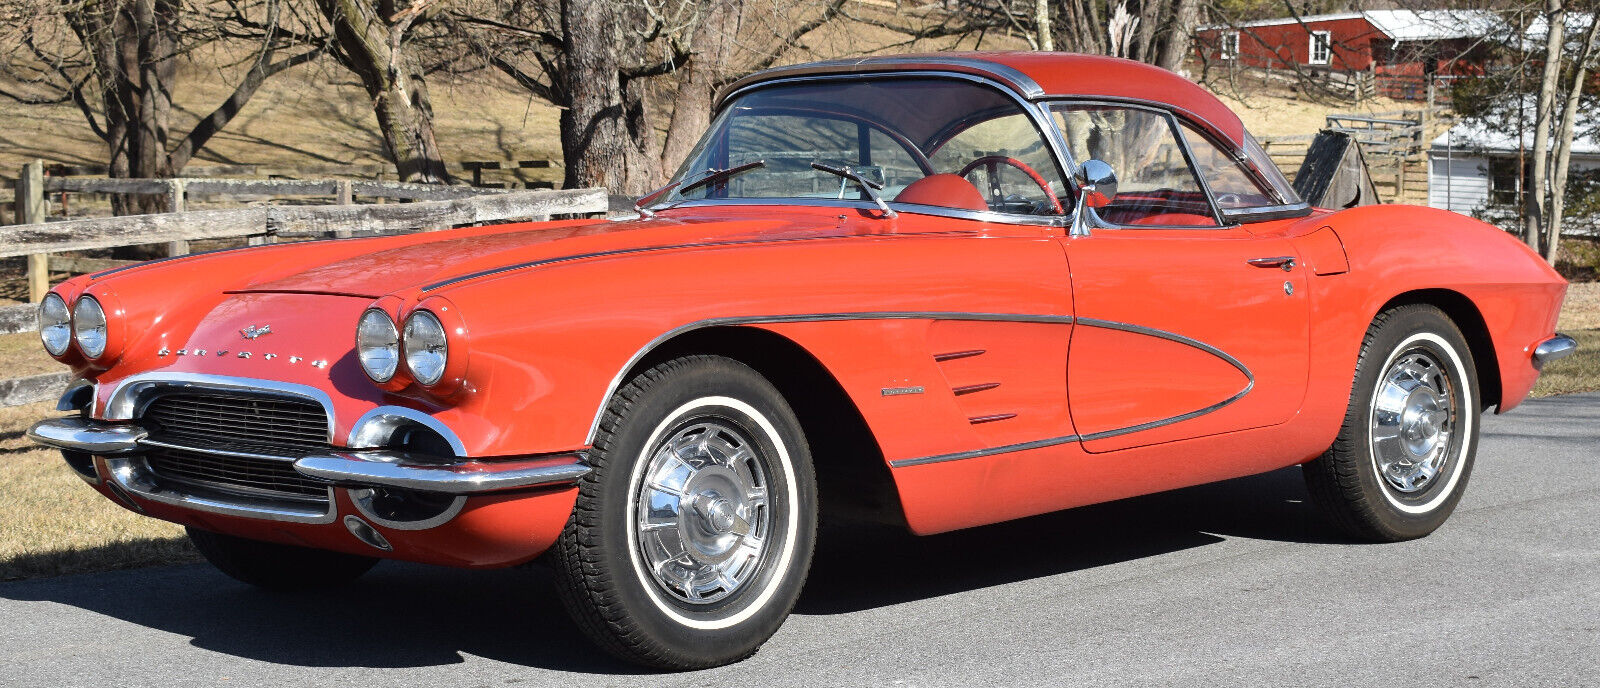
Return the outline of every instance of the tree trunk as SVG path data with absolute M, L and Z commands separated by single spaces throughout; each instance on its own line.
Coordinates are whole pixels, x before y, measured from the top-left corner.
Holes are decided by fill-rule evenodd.
M 432 111 L 424 74 L 418 61 L 404 51 L 402 42 L 406 28 L 432 5 L 420 0 L 407 9 L 386 18 L 372 0 L 318 0 L 318 5 L 333 29 L 340 61 L 359 77 L 372 103 L 387 153 L 395 165 L 401 182 L 447 183 L 450 178 L 434 136 Z
M 1155 65 L 1171 71 L 1181 72 L 1191 52 L 1193 33 L 1199 24 L 1200 8 L 1198 0 L 1174 0 L 1172 15 L 1166 33 L 1162 36 L 1156 55 Z
M 175 66 L 173 33 L 177 30 L 178 14 L 174 0 L 100 0 L 77 5 L 67 11 L 66 19 L 94 59 L 95 78 L 104 115 L 105 127 L 96 127 L 108 146 L 108 177 L 171 177 L 172 169 L 166 153 L 171 106 L 170 97 Z M 117 195 L 112 198 L 114 212 L 119 215 L 163 212 L 165 203 L 160 197 L 139 195 Z
M 1541 252 L 1541 238 L 1544 231 L 1546 205 L 1549 192 L 1550 153 L 1549 148 L 1556 91 L 1559 87 L 1559 76 L 1562 60 L 1566 13 L 1563 0 L 1547 0 L 1545 14 L 1547 29 L 1545 63 L 1536 108 L 1535 132 L 1531 176 L 1531 191 L 1525 209 L 1525 240 L 1534 251 Z
M 1139 0 L 1136 15 L 1139 21 L 1135 43 L 1128 52 L 1129 58 L 1153 64 L 1155 60 L 1155 45 L 1158 33 L 1170 17 L 1169 6 L 1172 0 Z
M 725 78 L 723 70 L 731 61 L 732 51 L 741 25 L 744 6 L 743 0 L 722 0 L 711 3 L 692 40 L 692 45 L 696 55 L 683 70 L 679 79 L 661 157 L 661 168 L 669 173 L 681 165 L 709 126 L 711 106 L 715 91 Z
M 1048 0 L 1035 0 L 1035 19 L 1037 42 L 1037 49 L 1044 51 L 1054 51 L 1054 45 Z
M 1545 259 L 1552 265 L 1556 263 L 1561 236 L 1566 186 L 1570 164 L 1570 156 L 1579 106 L 1590 60 L 1595 52 L 1597 36 L 1600 36 L 1600 20 L 1591 18 L 1580 52 L 1573 64 L 1571 80 L 1563 96 L 1565 100 L 1557 138 L 1550 197 L 1550 208 L 1544 219 L 1546 227 L 1543 245 Z
M 568 102 L 560 117 L 560 132 L 566 168 L 564 187 L 569 188 L 600 186 L 616 193 L 642 193 L 645 189 L 631 189 L 628 183 L 628 132 L 620 74 L 621 29 L 616 9 L 606 0 L 561 0 L 561 10 L 564 69 Z
M 623 87 L 625 121 L 629 144 L 626 178 L 622 188 L 623 193 L 636 196 L 642 195 L 664 184 L 662 157 L 662 146 L 656 134 L 654 122 L 653 86 L 648 80 L 640 78 L 627 80 Z

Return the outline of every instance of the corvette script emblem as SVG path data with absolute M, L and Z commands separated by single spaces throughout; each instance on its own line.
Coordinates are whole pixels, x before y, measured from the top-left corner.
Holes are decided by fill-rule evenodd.
M 255 340 L 260 337 L 271 333 L 270 325 L 265 325 L 258 327 L 251 325 L 239 331 L 245 339 Z

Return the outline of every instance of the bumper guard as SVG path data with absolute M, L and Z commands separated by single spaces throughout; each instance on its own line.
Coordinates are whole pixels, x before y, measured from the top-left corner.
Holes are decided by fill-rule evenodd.
M 387 449 L 341 451 L 336 449 L 295 459 L 293 467 L 300 474 L 339 485 L 361 487 L 384 487 L 454 495 L 467 495 L 574 483 L 591 470 L 581 453 L 488 460 L 430 455 Z M 60 449 L 107 456 L 135 454 L 158 446 L 144 427 L 132 422 L 107 422 L 77 417 L 44 420 L 32 426 L 26 434 L 36 443 Z

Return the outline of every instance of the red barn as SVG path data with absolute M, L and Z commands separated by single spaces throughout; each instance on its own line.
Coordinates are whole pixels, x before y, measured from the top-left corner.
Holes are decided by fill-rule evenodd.
M 1419 79 L 1423 77 L 1481 74 L 1488 56 L 1479 38 L 1503 27 L 1494 13 L 1470 10 L 1413 11 L 1409 10 L 1376 10 L 1368 11 L 1253 21 L 1232 26 L 1209 26 L 1199 30 L 1199 49 L 1208 61 L 1251 68 L 1374 73 L 1382 84 L 1384 77 Z

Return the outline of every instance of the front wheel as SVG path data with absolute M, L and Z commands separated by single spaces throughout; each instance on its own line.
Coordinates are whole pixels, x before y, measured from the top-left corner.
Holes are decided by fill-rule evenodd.
M 580 482 L 577 506 L 552 555 L 561 598 L 581 629 L 596 643 L 621 659 L 655 668 L 688 669 L 716 666 L 746 658 L 776 632 L 796 601 L 811 559 L 816 528 L 816 493 L 809 451 L 796 416 L 772 384 L 746 365 L 722 357 L 694 356 L 668 361 L 633 377 L 610 401 L 590 456 L 593 471 Z
M 1363 343 L 1346 418 L 1335 444 L 1322 456 L 1302 466 L 1310 495 L 1340 529 L 1358 538 L 1377 541 L 1397 541 L 1425 536 L 1441 526 L 1453 511 L 1465 489 L 1475 456 L 1481 399 L 1471 352 L 1457 326 L 1438 308 L 1412 304 L 1385 311 L 1374 320 Z

